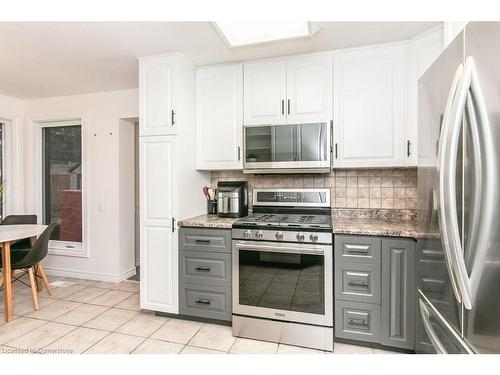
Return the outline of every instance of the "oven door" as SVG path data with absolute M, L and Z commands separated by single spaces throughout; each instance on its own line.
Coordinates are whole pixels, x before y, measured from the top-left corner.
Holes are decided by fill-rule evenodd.
M 277 168 L 281 173 L 291 173 L 301 171 L 315 173 L 328 173 L 331 167 L 330 162 L 330 128 L 327 123 L 309 123 L 305 124 L 249 126 L 244 126 L 244 150 L 243 167 L 245 173 L 276 173 Z
M 233 314 L 326 326 L 333 327 L 333 293 L 332 246 L 328 245 L 297 244 L 233 240 L 232 252 L 233 288 Z

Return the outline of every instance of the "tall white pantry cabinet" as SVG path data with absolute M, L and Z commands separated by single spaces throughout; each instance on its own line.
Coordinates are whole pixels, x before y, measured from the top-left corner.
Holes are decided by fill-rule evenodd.
M 178 245 L 176 224 L 178 220 L 206 212 L 206 201 L 201 192 L 201 188 L 209 182 L 208 172 L 195 171 L 195 66 L 180 53 L 166 54 L 139 58 L 139 113 L 140 228 L 140 306 L 145 309 L 169 313 L 178 313 Z

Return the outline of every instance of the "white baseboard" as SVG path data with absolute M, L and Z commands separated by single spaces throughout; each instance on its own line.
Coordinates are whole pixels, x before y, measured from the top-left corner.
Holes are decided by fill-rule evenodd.
M 118 283 L 128 279 L 136 274 L 136 268 L 134 267 L 124 273 L 120 275 L 115 275 L 99 273 L 95 273 L 89 272 L 58 268 L 54 268 L 46 266 L 43 267 L 47 275 L 59 276 L 66 277 L 70 277 L 74 278 L 91 280 Z

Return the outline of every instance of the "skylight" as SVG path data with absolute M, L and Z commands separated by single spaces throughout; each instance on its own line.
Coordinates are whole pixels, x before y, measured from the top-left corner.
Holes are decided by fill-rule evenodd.
M 226 40 L 230 47 L 236 47 L 248 45 L 268 42 L 309 36 L 311 35 L 308 22 L 304 21 L 295 22 L 287 21 L 277 21 L 273 22 L 269 21 L 225 21 L 223 22 L 215 22 L 216 27 Z

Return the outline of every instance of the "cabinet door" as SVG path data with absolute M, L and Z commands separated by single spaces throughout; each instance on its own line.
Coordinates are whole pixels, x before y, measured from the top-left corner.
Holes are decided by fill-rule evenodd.
M 314 56 L 292 58 L 287 60 L 287 100 L 286 105 L 287 123 L 292 124 L 300 123 L 323 122 L 329 122 L 332 118 L 332 87 L 333 83 L 332 74 L 333 74 L 332 67 L 333 58 L 331 53 Z
M 173 68 L 172 63 L 159 58 L 148 60 L 140 61 L 139 66 L 139 100 L 140 121 L 139 123 L 141 136 L 150 135 L 176 134 L 174 109 L 172 105 L 172 72 Z
M 157 311 L 173 313 L 178 313 L 178 249 L 176 235 L 173 225 L 176 210 L 177 178 L 176 174 L 177 154 L 177 136 L 155 136 L 151 137 L 140 137 L 140 221 L 141 295 L 141 308 Z
M 244 125 L 283 124 L 286 122 L 285 108 L 286 94 L 286 65 L 284 60 L 275 60 L 271 61 L 247 63 L 244 66 Z
M 413 350 L 415 343 L 415 279 L 414 275 L 415 241 L 410 239 L 383 239 L 382 244 L 382 318 L 381 344 L 385 345 Z
M 243 68 L 241 64 L 233 65 L 202 68 L 196 72 L 196 168 L 210 170 L 235 169 L 242 169 L 242 133 L 243 111 Z
M 405 82 L 404 71 L 405 45 L 379 47 L 334 54 L 334 167 L 384 167 L 401 166 L 405 164 L 404 154 L 405 150 L 404 129 L 404 90 Z
M 433 63 L 443 50 L 443 38 L 442 29 L 440 28 L 432 32 L 428 32 L 415 38 L 409 43 L 407 68 L 408 76 L 408 104 L 406 113 L 407 115 L 405 135 L 406 142 L 406 148 L 405 157 L 407 166 L 417 166 L 417 152 L 418 148 L 417 139 L 418 96 L 419 79 L 422 75 Z

